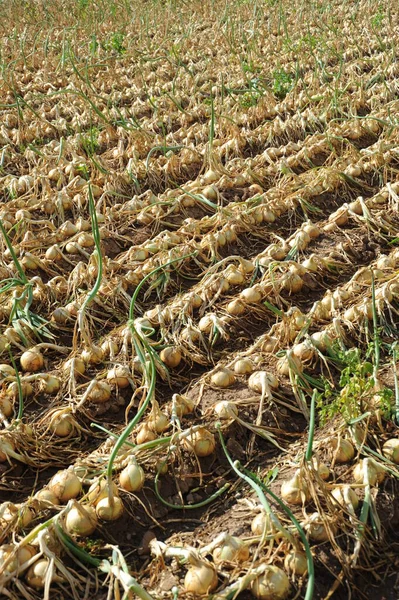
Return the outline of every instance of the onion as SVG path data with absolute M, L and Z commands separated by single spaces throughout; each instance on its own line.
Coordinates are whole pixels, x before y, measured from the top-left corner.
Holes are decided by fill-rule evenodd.
M 377 462 L 370 458 L 359 460 L 353 471 L 353 475 L 355 482 L 360 483 L 366 483 L 366 475 L 370 485 L 374 485 L 382 483 L 385 478 L 385 471 Z
M 211 332 L 213 330 L 214 326 L 214 315 L 210 314 L 207 314 L 201 318 L 198 324 L 198 327 L 201 332 L 207 334 Z
M 141 466 L 138 465 L 134 457 L 131 457 L 127 465 L 121 472 L 119 476 L 119 480 L 121 487 L 125 490 L 129 492 L 136 492 L 142 489 L 145 479 L 145 475 L 144 471 Z
M 308 567 L 306 555 L 304 552 L 294 549 L 292 549 L 286 554 L 284 562 L 284 566 L 286 570 L 292 573 L 297 576 L 302 576 L 306 574 Z
M 66 361 L 63 365 L 63 370 L 66 374 L 70 374 L 72 370 L 72 372 L 75 377 L 79 376 L 84 374 L 86 369 L 84 361 L 80 358 L 79 357 L 75 357 Z
M 104 520 L 109 521 L 113 521 L 118 519 L 122 514 L 124 509 L 123 504 L 121 500 L 118 496 L 113 496 L 111 502 L 108 495 L 97 502 L 96 507 L 96 512 L 98 517 Z
M 59 499 L 50 489 L 44 488 L 37 492 L 34 497 L 39 503 L 39 508 L 47 508 L 53 506 L 57 506 L 59 503 Z
M 399 439 L 393 438 L 394 439 L 387 440 L 384 444 L 382 448 L 382 452 L 384 456 L 396 464 L 399 464 Z
M 50 561 L 46 558 L 42 558 L 33 564 L 26 573 L 25 578 L 29 586 L 39 590 L 44 588 L 47 577 L 47 572 L 50 565 Z
M 312 221 L 307 221 L 303 226 L 303 231 L 307 233 L 311 239 L 315 239 L 320 236 L 321 232 L 319 227 L 311 222 Z
M 245 279 L 245 278 L 241 270 L 230 264 L 224 272 L 224 276 L 229 283 L 229 284 L 234 285 L 240 285 L 244 283 Z
M 216 387 L 223 388 L 227 388 L 231 386 L 235 383 L 235 378 L 234 374 L 230 369 L 226 368 L 222 368 L 217 371 L 211 376 L 211 384 Z
M 263 393 L 265 385 L 265 379 L 267 385 L 276 390 L 279 386 L 279 382 L 277 378 L 272 374 L 265 371 L 255 371 L 249 378 L 248 382 L 248 386 L 250 389 L 259 393 Z
M 254 287 L 247 288 L 241 291 L 240 295 L 240 299 L 244 302 L 250 304 L 256 304 L 260 302 L 262 298 L 262 292 L 259 286 L 252 286 Z
M 95 507 L 98 503 L 98 502 L 104 498 L 108 497 L 109 493 L 109 488 L 107 479 L 102 479 L 94 482 L 90 487 L 87 494 L 88 499 Z M 118 496 L 118 489 L 115 483 L 112 481 L 111 489 L 111 493 L 113 497 Z
M 251 360 L 247 358 L 237 360 L 234 364 L 234 372 L 239 375 L 248 374 L 253 372 L 254 366 Z
M 191 432 L 189 437 L 184 440 L 186 446 L 189 450 L 194 452 L 198 457 L 205 457 L 213 453 L 215 446 L 215 439 L 212 433 L 203 427 L 198 429 L 198 430 Z
M 287 355 L 280 358 L 277 364 L 277 370 L 281 375 L 289 377 L 291 370 L 296 371 L 300 373 L 304 369 L 301 360 L 295 355 L 291 354 L 290 356 Z
M 220 177 L 218 173 L 212 169 L 210 169 L 206 171 L 206 173 L 202 176 L 202 180 L 205 185 L 208 185 L 213 183 L 219 180 Z
M 60 471 L 52 477 L 48 485 L 49 489 L 53 492 L 62 503 L 77 497 L 81 490 L 81 482 L 74 472 L 73 467 L 69 467 L 68 469 Z
M 226 310 L 230 315 L 234 316 L 238 316 L 244 313 L 246 309 L 245 305 L 242 301 L 238 299 L 234 299 L 227 305 Z
M 6 393 L 8 397 L 14 399 L 14 400 L 19 398 L 19 393 L 18 384 L 15 380 L 14 382 L 10 383 L 7 388 Z M 30 397 L 33 393 L 33 388 L 30 383 L 25 381 L 21 381 L 21 385 L 22 397 L 26 398 Z
M 120 365 L 116 365 L 115 367 L 108 371 L 107 375 L 107 379 L 109 383 L 113 384 L 120 388 L 127 388 L 130 384 L 130 380 L 131 374 L 127 367 Z
M 309 521 L 306 527 L 308 531 L 309 536 L 313 541 L 317 542 L 321 542 L 328 541 L 329 538 L 327 529 L 321 518 L 319 513 L 315 512 L 309 517 Z M 330 522 L 330 528 L 334 534 L 337 528 Z
M 81 356 L 83 360 L 86 364 L 93 365 L 97 365 L 102 363 L 104 359 L 104 353 L 102 348 L 93 344 L 91 347 L 83 350 Z
M 180 418 L 190 413 L 194 410 L 194 405 L 195 407 L 194 401 L 186 396 L 178 394 L 173 394 L 172 401 L 174 409 L 178 418 Z
M 0 463 L 5 462 L 9 459 L 9 457 L 10 453 L 14 452 L 15 448 L 14 442 L 11 438 L 7 438 L 3 436 L 0 436 Z
M 302 288 L 304 284 L 303 280 L 299 275 L 295 273 L 289 272 L 282 277 L 281 282 L 282 289 L 288 291 L 290 294 L 299 292 Z
M 190 592 L 196 595 L 203 595 L 208 594 L 216 588 L 218 583 L 218 579 L 216 570 L 210 563 L 206 563 L 203 561 L 198 561 L 198 564 L 191 566 L 187 572 L 184 581 L 184 588 L 186 592 Z
M 155 440 L 157 438 L 157 434 L 151 429 L 147 423 L 143 423 L 138 427 L 136 435 L 136 442 L 138 445 L 143 444 L 147 442 Z
M 247 545 L 239 538 L 231 535 L 226 535 L 221 546 L 215 548 L 212 555 L 215 563 L 224 561 L 235 562 L 233 563 L 245 561 L 249 558 L 249 549 Z
M 290 584 L 287 576 L 283 570 L 273 565 L 267 565 L 264 573 L 263 573 L 254 580 L 251 585 L 251 593 L 260 600 L 284 600 L 288 597 L 290 590 Z
M 233 402 L 225 401 L 220 401 L 214 406 L 214 410 L 219 419 L 234 419 L 238 414 L 238 410 L 236 406 Z
M 51 375 L 47 375 L 40 379 L 40 392 L 48 394 L 56 394 L 60 389 L 61 385 L 61 381 L 58 377 Z
M 119 349 L 119 345 L 113 340 L 109 339 L 105 339 L 101 345 L 101 348 L 104 354 L 104 357 L 113 356 L 117 354 L 118 354 Z
M 271 517 L 269 513 L 265 513 L 263 510 L 258 514 L 256 515 L 252 521 L 251 526 L 251 530 L 254 535 L 259 536 L 266 535 L 270 535 L 274 533 L 275 529 L 273 525 Z
M 33 372 L 38 371 L 43 368 L 44 364 L 44 360 L 43 356 L 39 351 L 34 348 L 26 351 L 21 355 L 20 360 L 21 367 L 24 371 Z
M 292 346 L 293 355 L 300 359 L 301 363 L 302 362 L 310 361 L 314 356 L 314 349 L 311 343 L 307 341 L 296 344 Z
M 64 409 L 57 409 L 51 414 L 50 421 L 50 427 L 54 434 L 60 437 L 67 437 L 74 431 L 75 421 L 71 414 Z
M 5 502 L 0 505 L 0 522 L 3 521 L 7 523 L 10 523 L 16 520 L 17 526 L 23 528 L 27 527 L 31 522 L 34 517 L 34 513 L 27 505 L 21 504 L 14 504 L 11 502 Z
M 172 347 L 167 347 L 163 349 L 160 353 L 160 358 L 164 364 L 171 368 L 175 368 L 181 363 L 182 357 L 180 350 L 178 348 L 171 346 Z
M 103 404 L 109 400 L 111 396 L 111 387 L 107 382 L 103 381 L 99 381 L 93 380 L 93 384 L 89 390 L 88 389 L 87 398 L 88 400 L 95 404 Z
M 331 340 L 327 333 L 324 331 L 320 331 L 312 334 L 310 337 L 311 342 L 313 343 L 316 348 L 322 352 L 326 351 L 328 346 L 331 345 Z
M 6 418 L 11 417 L 9 416 L 13 415 L 14 410 L 13 409 L 13 405 L 9 398 L 5 397 L 1 398 L 0 399 L 0 410 Z
M 252 273 L 255 267 L 254 263 L 252 261 L 245 258 L 240 258 L 240 267 L 239 267 L 244 274 L 245 272 L 245 275 L 248 275 Z
M 343 486 L 334 488 L 331 493 L 336 502 L 341 505 L 345 507 L 346 506 L 355 510 L 357 509 L 359 504 L 359 500 L 357 495 L 353 489 L 348 485 Z
M 14 571 L 18 570 L 18 573 L 24 572 L 22 571 L 21 566 L 32 558 L 37 554 L 37 549 L 33 546 L 29 544 L 24 545 L 17 549 L 14 544 L 7 544 L 0 547 L 0 565 L 2 565 L 7 561 L 7 565 L 5 568 L 5 572 L 10 573 Z M 9 557 L 14 554 L 13 558 Z
M 297 470 L 291 480 L 284 481 L 281 487 L 281 495 L 284 500 L 289 504 L 297 505 L 301 505 L 307 501 L 310 497 L 309 488 L 303 480 L 300 470 Z
M 354 448 L 352 444 L 349 440 L 340 438 L 334 438 L 330 440 L 330 444 L 334 451 L 334 457 L 336 462 L 343 464 L 349 462 L 353 459 L 355 452 Z
M 302 267 L 308 271 L 315 273 L 319 270 L 319 263 L 316 257 L 313 253 L 308 259 L 306 259 L 301 263 Z
M 329 470 L 328 466 L 323 463 L 318 461 L 317 457 L 313 457 L 313 462 L 314 466 L 317 471 L 319 476 L 323 481 L 327 481 L 329 478 L 331 473 L 330 472 L 330 468 Z
M 97 520 L 96 509 L 90 506 L 83 506 L 75 501 L 72 507 L 68 510 L 65 521 L 65 526 L 68 533 L 72 535 L 77 535 L 81 537 L 86 537 L 90 535 L 95 531 L 98 522 Z
M 159 434 L 165 431 L 169 426 L 170 422 L 168 416 L 163 412 L 159 408 L 158 402 L 154 401 L 153 406 L 151 412 L 147 421 L 149 428 Z

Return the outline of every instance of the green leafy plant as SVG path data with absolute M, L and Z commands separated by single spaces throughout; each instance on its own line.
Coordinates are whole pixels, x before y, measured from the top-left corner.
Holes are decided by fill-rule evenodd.
M 291 89 L 293 88 L 294 78 L 292 74 L 288 73 L 282 69 L 278 69 L 273 72 L 273 79 L 272 90 L 275 96 L 280 100 L 284 99 Z
M 96 127 L 91 127 L 86 134 L 81 136 L 81 144 L 83 149 L 84 149 L 88 156 L 93 156 L 99 148 L 98 135 L 99 137 L 99 129 Z

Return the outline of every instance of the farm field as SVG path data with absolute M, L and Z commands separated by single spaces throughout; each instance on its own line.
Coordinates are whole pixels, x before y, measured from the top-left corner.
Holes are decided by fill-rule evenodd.
M 42 2 L 3 1 L 0 12 L 0 597 L 8 599 L 197 600 L 399 599 L 399 5 L 391 1 L 285 0 L 98 2 L 87 0 Z

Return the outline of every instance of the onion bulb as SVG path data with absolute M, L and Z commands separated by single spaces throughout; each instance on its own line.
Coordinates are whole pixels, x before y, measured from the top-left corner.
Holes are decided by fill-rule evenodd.
M 147 424 L 149 428 L 158 434 L 163 433 L 169 426 L 170 422 L 168 417 L 165 413 L 161 411 L 157 402 L 153 400 L 153 404 L 151 412 L 147 421 Z
M 19 392 L 18 385 L 16 381 L 9 383 L 6 392 L 7 396 L 15 400 L 19 398 Z M 33 394 L 33 388 L 30 383 L 25 381 L 21 381 L 21 390 L 23 398 L 27 398 Z
M 181 363 L 182 357 L 180 350 L 175 347 L 171 346 L 163 349 L 160 353 L 160 358 L 162 362 L 171 368 L 175 368 Z
M 348 485 L 343 486 L 334 488 L 331 493 L 336 502 L 342 506 L 346 506 L 350 509 L 356 510 L 359 504 L 359 500 L 357 495 L 353 489 Z
M 385 471 L 377 462 L 370 458 L 359 460 L 353 471 L 353 475 L 354 479 L 357 483 L 366 483 L 366 478 L 371 486 L 382 483 L 385 477 Z
M 256 304 L 260 302 L 262 298 L 262 292 L 259 286 L 252 286 L 254 287 L 247 288 L 241 291 L 240 295 L 240 299 L 244 302 L 250 304 Z
M 44 488 L 36 493 L 34 497 L 39 503 L 39 508 L 48 508 L 52 506 L 57 506 L 59 503 L 59 499 L 50 489 Z
M 51 375 L 45 375 L 40 381 L 40 392 L 48 394 L 57 394 L 60 389 L 61 385 L 61 381 L 58 377 Z
M 44 359 L 42 355 L 39 350 L 33 348 L 26 351 L 21 355 L 20 360 L 21 367 L 23 371 L 32 372 L 36 372 L 43 368 L 44 364 Z
M 253 372 L 254 366 L 252 362 L 249 358 L 244 358 L 237 360 L 234 364 L 234 372 L 239 375 L 249 374 Z
M 109 370 L 107 374 L 107 378 L 108 382 L 115 385 L 120 388 L 124 388 L 129 387 L 131 374 L 127 367 L 121 365 L 117 365 L 110 370 Z
M 215 548 L 212 555 L 215 563 L 223 561 L 234 562 L 239 562 L 246 561 L 249 557 L 249 549 L 247 545 L 239 538 L 231 535 L 226 535 L 221 545 Z
M 227 313 L 231 315 L 232 316 L 238 316 L 244 313 L 246 310 L 245 304 L 240 300 L 239 299 L 235 299 L 231 301 L 227 305 L 226 309 Z
M 92 365 L 97 365 L 102 363 L 104 359 L 104 352 L 102 348 L 93 344 L 91 347 L 85 348 L 82 352 L 81 357 L 83 361 L 87 364 Z
M 279 382 L 277 378 L 272 374 L 265 371 L 255 371 L 249 378 L 248 382 L 248 386 L 250 389 L 259 393 L 263 393 L 265 384 L 269 386 L 274 389 L 277 389 L 279 386 Z
M 187 448 L 195 453 L 199 457 L 205 457 L 213 453 L 215 446 L 215 439 L 212 433 L 203 427 L 200 427 L 198 430 L 191 432 L 189 437 L 184 440 Z
M 81 537 L 85 537 L 90 535 L 95 531 L 98 522 L 95 508 L 91 506 L 83 506 L 75 501 L 72 507 L 68 510 L 65 521 L 65 526 L 68 533 L 72 535 L 77 535 Z
M 84 374 L 86 369 L 84 361 L 80 357 L 75 357 L 67 360 L 63 365 L 63 371 L 67 374 L 73 373 L 74 377 Z
M 135 458 L 131 457 L 127 465 L 121 472 L 119 476 L 119 480 L 121 487 L 125 490 L 129 492 L 136 492 L 141 490 L 144 484 L 145 479 L 145 475 L 144 471 L 141 466 L 139 466 Z
M 253 595 L 260 600 L 284 600 L 288 597 L 290 590 L 290 585 L 288 577 L 282 569 L 273 565 L 267 565 L 264 573 L 263 573 L 254 580 L 251 585 L 251 591 Z
M 72 415 L 65 409 L 57 409 L 51 414 L 50 421 L 50 428 L 56 436 L 61 437 L 68 437 L 74 430 L 75 425 L 75 421 Z
M 314 466 L 317 471 L 319 476 L 323 481 L 327 481 L 329 478 L 331 473 L 330 472 L 330 468 L 329 470 L 328 466 L 321 462 L 315 457 L 313 457 L 313 462 Z
M 244 283 L 245 279 L 243 273 L 237 268 L 233 266 L 235 265 L 229 265 L 226 270 L 225 269 L 224 275 L 227 281 L 232 285 L 240 285 Z
M 256 515 L 252 521 L 251 526 L 251 530 L 254 535 L 258 536 L 269 535 L 274 534 L 275 530 L 270 514 L 263 510 Z
M 60 471 L 53 476 L 48 485 L 49 489 L 56 495 L 59 500 L 63 503 L 78 496 L 81 490 L 81 482 L 74 472 L 73 467 L 69 467 L 68 469 Z
M 277 370 L 281 375 L 289 377 L 291 370 L 301 373 L 303 370 L 303 366 L 301 360 L 295 355 L 291 354 L 290 356 L 287 355 L 280 358 L 277 364 Z
M 235 378 L 234 374 L 230 369 L 226 368 L 222 368 L 217 371 L 211 376 L 211 383 L 216 387 L 223 388 L 227 388 L 231 386 L 235 383 Z
M 354 448 L 352 444 L 349 440 L 341 438 L 334 438 L 330 440 L 331 447 L 334 451 L 334 457 L 336 462 L 342 464 L 349 462 L 353 459 L 355 452 Z
M 184 581 L 184 588 L 186 592 L 190 592 L 196 595 L 205 595 L 212 591 L 217 587 L 218 581 L 217 573 L 214 567 L 209 563 L 202 561 L 197 564 L 192 566 L 187 571 Z
M 8 573 L 18 570 L 18 573 L 20 573 L 27 568 L 21 569 L 22 564 L 23 565 L 33 557 L 37 554 L 37 549 L 33 545 L 27 544 L 17 549 L 14 544 L 7 544 L 0 547 L 0 565 L 4 565 L 5 561 L 7 561 L 7 564 L 4 570 Z M 11 559 L 12 553 L 14 555 Z
M 292 549 L 286 554 L 284 562 L 284 566 L 286 570 L 292 573 L 297 576 L 301 576 L 305 575 L 308 569 L 308 565 L 307 561 L 306 554 L 300 550 Z
M 26 573 L 25 578 L 29 586 L 38 589 L 43 589 L 45 585 L 47 578 L 47 572 L 50 565 L 50 561 L 46 558 L 42 558 L 33 564 Z
M 99 501 L 96 505 L 96 512 L 98 517 L 104 520 L 109 521 L 113 521 L 118 519 L 122 514 L 124 509 L 123 504 L 121 500 L 118 496 L 112 496 L 111 502 L 107 495 Z
M 214 405 L 214 410 L 218 418 L 223 419 L 234 419 L 238 415 L 238 411 L 237 407 L 233 402 L 225 401 L 219 401 Z
M 99 381 L 93 380 L 93 384 L 88 391 L 87 396 L 88 400 L 95 404 L 103 404 L 109 400 L 111 396 L 111 387 L 107 382 L 103 381 Z
M 10 453 L 14 452 L 15 448 L 13 440 L 10 438 L 6 438 L 5 436 L 1 436 L 0 439 L 0 463 L 5 462 L 10 458 Z
M 399 439 L 395 438 L 386 441 L 382 448 L 383 455 L 394 463 L 399 465 Z
M 10 417 L 13 413 L 13 404 L 9 398 L 5 396 L 5 397 L 0 398 L 0 410 L 6 418 Z
M 109 492 L 109 488 L 107 479 L 102 479 L 94 482 L 89 488 L 87 496 L 90 503 L 96 506 L 101 499 L 108 497 Z M 111 493 L 113 497 L 118 496 L 118 489 L 115 483 L 112 481 L 111 489 Z
M 328 540 L 329 538 L 327 529 L 318 512 L 314 512 L 309 518 L 309 521 L 306 526 L 309 536 L 313 541 L 320 543 Z M 336 527 L 331 523 L 329 523 L 329 527 L 332 533 L 335 533 Z
M 157 434 L 152 430 L 148 424 L 144 422 L 138 427 L 136 435 L 136 442 L 138 445 L 155 440 L 157 438 Z
M 172 401 L 173 409 L 176 413 L 177 417 L 180 418 L 190 413 L 194 410 L 195 405 L 194 401 L 190 398 L 186 396 L 178 394 L 173 394 Z
M 310 496 L 308 487 L 304 481 L 302 476 L 300 470 L 298 469 L 290 480 L 284 481 L 281 488 L 281 495 L 284 500 L 289 504 L 297 505 L 301 505 L 308 500 L 309 500 Z

